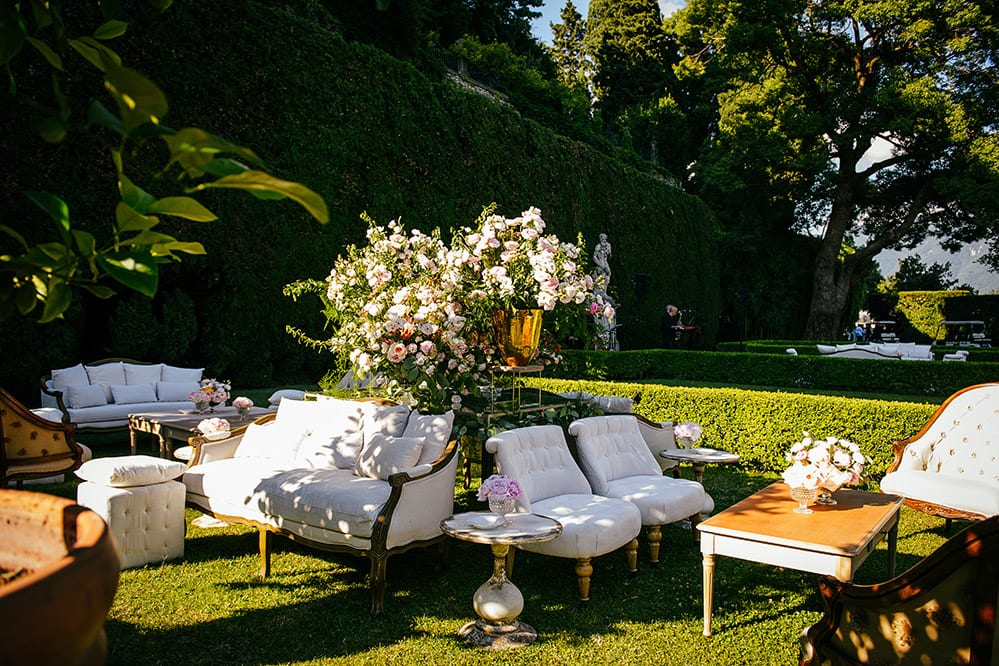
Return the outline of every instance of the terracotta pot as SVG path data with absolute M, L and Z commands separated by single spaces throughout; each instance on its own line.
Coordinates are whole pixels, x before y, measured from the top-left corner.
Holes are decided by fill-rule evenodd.
M 528 310 L 518 310 L 512 313 L 501 310 L 497 310 L 493 315 L 493 324 L 495 340 L 498 351 L 503 363 L 510 366 L 524 366 L 529 364 L 536 354 L 540 340 L 543 311 L 538 308 Z
M 0 662 L 15 664 L 103 664 L 106 658 L 105 617 L 112 604 L 119 577 L 119 557 L 106 523 L 98 514 L 69 500 L 42 493 L 14 490 L 0 490 L 0 569 L 6 582 L 0 584 Z

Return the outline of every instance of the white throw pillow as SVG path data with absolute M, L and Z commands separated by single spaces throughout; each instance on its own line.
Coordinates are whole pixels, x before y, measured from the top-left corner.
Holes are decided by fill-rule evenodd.
M 281 389 L 272 393 L 268 400 L 270 405 L 279 405 L 283 397 L 291 400 L 303 400 L 305 396 L 305 391 L 294 389 Z
M 54 387 L 61 389 L 67 386 L 89 384 L 90 380 L 82 363 L 74 366 L 65 368 L 52 370 L 51 379 Z
M 92 366 L 86 366 L 85 368 L 90 384 L 100 385 L 105 395 L 106 402 L 110 403 L 114 400 L 110 390 L 111 385 L 126 384 L 124 370 L 121 362 L 110 362 L 104 364 Z
M 156 393 L 159 401 L 164 402 L 172 402 L 189 401 L 188 397 L 190 393 L 197 390 L 200 386 L 198 382 L 169 382 L 161 381 L 156 383 Z
M 280 402 L 277 413 L 277 421 L 298 423 L 306 433 L 317 432 L 336 434 L 349 434 L 361 431 L 362 413 L 358 401 L 335 399 L 322 399 L 314 401 L 284 399 Z
M 75 472 L 77 476 L 85 480 L 102 485 L 116 487 L 125 487 L 151 485 L 175 479 L 184 473 L 186 465 L 181 462 L 141 455 L 116 457 L 98 458 L 87 461 Z
M 362 430 L 366 433 L 380 433 L 396 437 L 403 435 L 409 419 L 411 410 L 407 405 L 382 405 L 372 402 L 358 401 L 362 415 Z
M 123 366 L 126 385 L 147 384 L 155 385 L 156 382 L 161 381 L 162 369 L 162 364 L 151 364 L 153 365 L 141 364 L 123 363 Z
M 273 421 L 265 424 L 252 423 L 247 427 L 233 456 L 235 458 L 262 458 L 289 461 L 294 460 L 303 437 L 303 431 L 292 424 L 285 424 Z
M 355 473 L 360 476 L 385 480 L 392 474 L 414 467 L 419 459 L 426 439 L 422 437 L 393 437 L 376 433 L 366 438 L 355 468 Z
M 364 435 L 360 432 L 336 435 L 314 432 L 306 435 L 301 441 L 296 456 L 296 461 L 311 468 L 328 469 L 336 468 L 345 469 L 354 469 L 364 442 Z
M 150 383 L 144 384 L 122 385 L 111 385 L 111 390 L 115 404 L 131 404 L 157 402 L 154 385 Z
M 165 364 L 162 364 L 160 381 L 171 382 L 195 382 L 200 383 L 203 375 L 204 368 L 198 368 L 194 369 L 177 367 Z
M 101 386 L 88 384 L 84 385 L 72 385 L 65 387 L 65 404 L 67 408 L 76 409 L 106 405 L 107 401 L 104 391 Z
M 445 448 L 450 437 L 454 419 L 454 412 L 450 410 L 440 415 L 422 415 L 414 411 L 410 416 L 403 435 L 405 437 L 423 437 L 425 441 L 420 457 L 417 464 L 432 463 L 438 458 Z

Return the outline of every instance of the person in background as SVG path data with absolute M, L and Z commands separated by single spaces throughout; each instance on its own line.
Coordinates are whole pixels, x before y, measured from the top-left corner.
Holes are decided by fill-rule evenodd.
M 674 304 L 668 304 L 661 320 L 661 330 L 663 347 L 667 349 L 672 349 L 676 347 L 677 331 L 682 324 L 680 311 Z

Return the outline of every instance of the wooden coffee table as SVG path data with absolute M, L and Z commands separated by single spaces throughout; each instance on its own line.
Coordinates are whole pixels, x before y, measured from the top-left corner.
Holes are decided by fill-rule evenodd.
M 703 635 L 710 636 L 715 556 L 719 555 L 831 576 L 843 581 L 851 581 L 854 573 L 887 534 L 889 578 L 894 575 L 898 521 L 903 498 L 894 495 L 843 489 L 833 494 L 836 505 L 812 505 L 813 513 L 808 515 L 794 513 L 797 502 L 791 499 L 788 485 L 778 481 L 697 525 L 701 533 L 701 548 L 703 560 Z
M 198 433 L 197 426 L 202 420 L 217 417 L 228 420 L 233 428 L 250 422 L 261 415 L 275 412 L 275 407 L 263 408 L 255 406 L 251 408 L 245 419 L 241 421 L 236 409 L 232 407 L 225 407 L 217 409 L 212 413 L 156 412 L 129 414 L 129 426 L 130 446 L 132 455 L 136 455 L 136 433 L 149 433 L 157 438 L 160 457 L 171 458 L 173 451 L 172 443 L 179 441 L 186 445 L 190 437 Z

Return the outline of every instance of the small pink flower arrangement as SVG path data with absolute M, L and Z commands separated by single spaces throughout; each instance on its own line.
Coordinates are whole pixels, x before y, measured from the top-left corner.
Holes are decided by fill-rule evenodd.
M 692 443 L 697 441 L 702 434 L 702 428 L 699 424 L 692 422 L 684 422 L 674 425 L 673 429 L 675 437 L 679 439 L 690 440 Z
M 232 401 L 232 406 L 241 411 L 251 409 L 254 405 L 252 400 L 244 396 L 239 396 Z
M 504 475 L 494 474 L 484 480 L 477 493 L 477 499 L 480 501 L 485 501 L 489 499 L 520 499 L 523 495 L 523 491 L 519 483 L 515 480 Z

